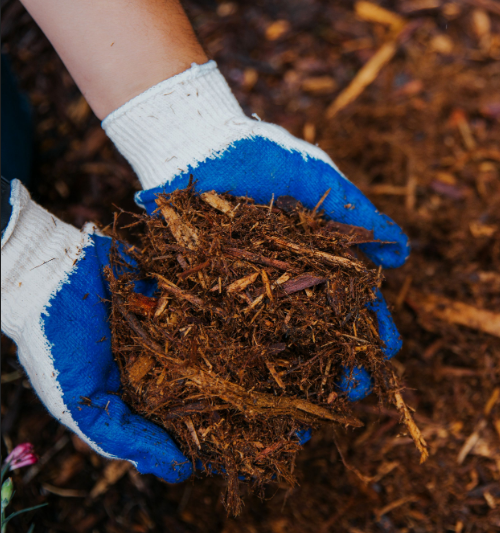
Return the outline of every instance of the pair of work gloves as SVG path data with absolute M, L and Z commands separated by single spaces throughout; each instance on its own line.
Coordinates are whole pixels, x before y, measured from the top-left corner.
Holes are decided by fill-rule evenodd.
M 192 474 L 192 466 L 165 431 L 153 423 L 133 413 L 119 397 L 120 375 L 111 350 L 109 290 L 103 272 L 109 261 L 111 239 L 102 235 L 91 223 L 79 230 L 59 220 L 31 200 L 28 191 L 15 179 L 10 190 L 11 218 L 2 238 L 2 331 L 16 342 L 20 361 L 28 374 L 35 391 L 52 415 L 73 431 L 96 451 L 106 457 L 129 460 L 142 473 L 152 473 L 170 482 L 180 482 Z M 144 190 L 137 193 L 136 200 L 150 215 L 156 208 L 155 199 L 159 193 L 186 187 L 192 173 L 199 191 L 215 190 L 253 198 L 259 203 L 269 202 L 272 196 L 291 195 L 311 209 L 328 188 L 332 190 L 322 205 L 327 216 L 336 221 L 373 230 L 375 239 L 382 242 L 361 245 L 363 252 L 378 265 L 388 268 L 401 266 L 409 254 L 408 239 L 396 224 L 382 213 L 350 182 L 343 176 L 328 156 L 319 148 L 294 137 L 281 127 L 245 116 L 214 61 L 199 66 L 195 64 L 188 70 L 149 89 L 110 114 L 102 123 L 103 128 L 135 170 Z M 374 287 L 376 298 L 370 307 L 376 314 L 386 356 L 390 358 L 400 349 L 401 341 L 381 293 Z M 339 380 L 338 387 L 354 402 L 370 393 L 370 376 L 361 368 Z

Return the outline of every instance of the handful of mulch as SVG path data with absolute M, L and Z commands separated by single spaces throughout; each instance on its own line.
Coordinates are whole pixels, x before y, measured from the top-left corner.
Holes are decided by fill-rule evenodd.
M 397 405 L 424 459 L 426 446 L 399 392 L 398 380 L 381 350 L 376 318 L 364 305 L 373 299 L 372 287 L 381 284 L 380 271 L 371 269 L 353 254 L 353 245 L 374 241 L 371 231 L 324 220 L 317 210 L 307 211 L 292 197 L 279 197 L 274 205 L 256 205 L 251 199 L 211 193 L 197 194 L 192 187 L 157 197 L 158 216 L 141 216 L 135 224 L 143 224 L 142 249 L 130 248 L 129 253 L 139 264 L 140 277 L 158 281 L 158 299 L 135 294 L 134 283 L 138 276 L 119 270 L 123 260 L 115 253 L 112 263 L 116 271 L 107 270 L 112 294 L 112 316 L 113 350 L 121 371 L 124 399 L 136 412 L 165 428 L 192 462 L 228 477 L 228 489 L 224 500 L 228 510 L 237 515 L 241 507 L 238 476 L 243 476 L 257 489 L 274 480 L 295 484 L 293 469 L 301 431 L 326 423 L 357 427 L 363 424 L 351 414 L 349 401 L 337 386 L 343 371 L 350 372 L 361 364 L 372 375 L 374 392 L 382 399 L 388 399 Z

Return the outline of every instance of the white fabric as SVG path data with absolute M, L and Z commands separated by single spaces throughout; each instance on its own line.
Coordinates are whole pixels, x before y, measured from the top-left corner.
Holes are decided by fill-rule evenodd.
M 144 189 L 150 189 L 170 182 L 178 175 L 197 166 L 200 162 L 218 156 L 236 141 L 260 136 L 275 141 L 285 149 L 300 152 L 304 158 L 314 157 L 336 167 L 329 157 L 320 149 L 291 135 L 284 128 L 246 117 L 213 60 L 201 66 L 194 64 L 186 71 L 162 82 L 129 101 L 104 119 L 102 126 L 122 154 L 131 164 L 138 176 Z
M 82 433 L 66 407 L 58 380 L 58 373 L 54 367 L 50 344 L 45 335 L 41 319 L 50 306 L 49 301 L 66 281 L 74 267 L 75 260 L 84 257 L 86 247 L 92 243 L 90 235 L 96 228 L 88 224 L 81 232 L 74 227 L 61 221 L 31 200 L 29 193 L 18 180 L 12 180 L 10 202 L 13 208 L 11 218 L 2 238 L 1 271 L 1 330 L 15 341 L 18 347 L 19 360 L 25 369 L 37 394 L 55 418 L 68 427 L 98 452 L 108 457 L 99 447 Z

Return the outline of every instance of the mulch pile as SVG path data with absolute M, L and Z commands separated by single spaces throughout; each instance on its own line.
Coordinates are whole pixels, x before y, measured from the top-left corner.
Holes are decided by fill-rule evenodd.
M 342 171 L 410 236 L 412 251 L 406 266 L 384 273 L 383 291 L 405 344 L 392 363 L 406 387 L 402 394 L 429 446 L 429 459 L 421 465 L 413 441 L 399 425 L 400 414 L 395 408 L 380 406 L 374 395 L 352 406 L 354 415 L 366 425 L 359 429 L 335 429 L 340 450 L 349 468 L 345 467 L 335 446 L 331 427 L 319 428 L 297 456 L 295 471 L 299 484 L 291 490 L 285 483 L 269 488 L 265 502 L 250 495 L 239 518 L 228 518 L 219 498 L 228 485 L 220 476 L 205 477 L 174 486 L 164 485 L 153 476 L 140 476 L 126 464 L 104 461 L 49 416 L 19 370 L 11 343 L 2 341 L 2 434 L 7 445 L 31 440 L 44 460 L 37 470 L 15 473 L 16 492 L 12 510 L 48 502 L 36 515 L 36 531 L 175 532 L 273 533 L 488 532 L 500 530 L 500 334 L 495 326 L 500 318 L 500 66 L 500 12 L 494 0 L 441 1 L 405 0 L 376 2 L 399 17 L 391 23 L 414 22 L 410 35 L 399 35 L 392 58 L 373 75 L 373 82 L 330 120 L 325 112 L 373 56 L 393 37 L 388 17 L 372 20 L 350 0 L 242 1 L 214 3 L 190 0 L 186 3 L 201 41 L 222 70 L 246 113 L 280 125 L 326 150 Z M 115 150 L 52 48 L 17 0 L 2 2 L 2 51 L 9 53 L 15 70 L 34 107 L 38 152 L 34 198 L 61 218 L 80 227 L 87 219 L 110 225 L 115 204 L 128 211 L 134 210 L 133 193 L 140 187 L 132 171 Z M 11 523 L 15 530 L 28 530 L 32 515 Z M 120 236 L 132 243 L 133 235 L 124 230 Z
M 272 480 L 296 485 L 295 462 L 300 446 L 299 432 L 327 423 L 361 428 L 362 422 L 353 416 L 348 399 L 338 388 L 344 369 L 349 375 L 361 365 L 372 374 L 374 389 L 382 401 L 391 399 L 400 410 L 424 457 L 428 456 L 425 445 L 401 397 L 397 376 L 382 352 L 376 317 L 365 306 L 375 298 L 371 289 L 380 284 L 380 269 L 369 269 L 353 252 L 357 244 L 375 241 L 371 231 L 326 220 L 317 213 L 326 193 L 312 212 L 290 197 L 279 197 L 269 205 L 256 205 L 253 200 L 208 192 L 198 195 L 193 187 L 157 197 L 158 216 L 140 216 L 133 226 L 142 225 L 141 248 L 128 248 L 138 267 L 130 273 L 116 246 L 111 267 L 106 271 L 112 294 L 112 346 L 121 371 L 124 399 L 138 413 L 165 427 L 196 467 L 222 474 L 229 482 L 224 502 L 229 512 L 238 515 L 242 507 L 239 478 L 243 475 L 259 493 Z M 134 281 L 150 278 L 158 283 L 159 296 L 151 297 L 136 293 Z

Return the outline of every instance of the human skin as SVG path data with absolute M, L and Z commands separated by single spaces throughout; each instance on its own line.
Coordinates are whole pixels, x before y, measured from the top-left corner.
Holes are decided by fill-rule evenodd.
M 205 63 L 207 58 L 179 1 L 172 0 L 22 0 L 23 4 L 49 39 L 98 118 L 102 119 L 129 100 L 162 81 L 186 70 L 194 63 Z

